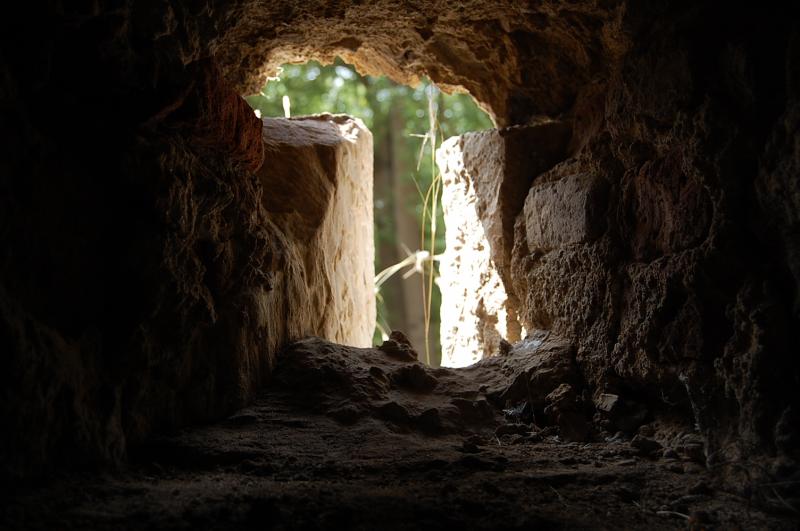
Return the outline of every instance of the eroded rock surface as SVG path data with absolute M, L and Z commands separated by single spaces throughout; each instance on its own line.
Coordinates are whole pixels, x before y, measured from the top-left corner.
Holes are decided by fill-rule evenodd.
M 183 529 L 200 527 L 234 529 L 476 529 L 670 529 L 694 527 L 794 529 L 798 522 L 780 503 L 792 503 L 797 492 L 776 476 L 771 483 L 730 484 L 709 473 L 698 460 L 696 434 L 682 432 L 666 439 L 658 425 L 642 425 L 634 435 L 593 436 L 590 441 L 565 443 L 563 438 L 581 434 L 578 384 L 556 383 L 574 377 L 574 349 L 562 340 L 543 336 L 517 345 L 506 356 L 489 359 L 467 369 L 433 369 L 393 355 L 404 342 L 399 337 L 383 349 L 358 349 L 311 338 L 292 344 L 278 359 L 274 383 L 253 404 L 218 423 L 154 438 L 131 450 L 132 464 L 112 474 L 84 475 L 35 487 L 18 487 L 4 496 L 7 503 L 0 510 L 2 528 Z M 498 396 L 527 396 L 514 388 L 522 375 L 529 379 L 532 391 L 556 424 L 542 429 L 525 418 L 507 418 L 494 403 Z
M 269 3 L 244 1 L 222 6 L 224 25 L 214 37 L 212 45 L 220 62 L 244 94 L 255 93 L 282 63 L 315 59 L 330 63 L 337 55 L 356 65 L 362 74 L 387 75 L 399 82 L 414 85 L 421 75 L 426 75 L 446 90 L 468 91 L 502 125 L 525 123 L 532 117 L 544 115 L 554 116 L 568 110 L 580 87 L 606 68 L 604 60 L 622 52 L 627 44 L 627 38 L 620 30 L 620 19 L 625 13 L 624 4 L 600 5 L 594 2 L 578 2 L 567 5 L 552 0 L 535 5 L 506 0 L 493 2 L 490 8 L 479 0 L 462 1 L 456 8 L 446 3 L 419 3 L 384 0 L 370 2 L 368 10 L 358 1 L 329 2 L 315 0 Z
M 440 307 L 440 340 L 442 347 L 441 365 L 448 367 L 462 367 L 470 365 L 496 352 L 501 340 L 508 338 L 512 340 L 519 339 L 519 326 L 511 303 L 492 258 L 485 230 L 475 208 L 475 189 L 465 169 L 458 139 L 454 138 L 446 142 L 437 152 L 437 162 L 443 180 L 442 205 L 446 223 L 445 233 L 446 247 L 440 259 L 438 285 L 442 294 L 442 303 Z
M 522 329 L 548 330 L 575 341 L 578 370 L 592 390 L 593 401 L 610 405 L 608 396 L 618 396 L 632 418 L 646 414 L 630 404 L 646 404 L 651 414 L 692 419 L 709 440 L 708 454 L 716 461 L 728 462 L 785 450 L 785 419 L 796 418 L 796 398 L 787 391 L 797 379 L 797 335 L 787 334 L 787 323 L 797 321 L 795 245 L 790 242 L 796 223 L 785 205 L 793 204 L 797 188 L 787 184 L 785 173 L 796 166 L 796 149 L 790 148 L 787 135 L 796 124 L 793 99 L 773 106 L 767 92 L 786 94 L 795 90 L 797 37 L 738 41 L 736 13 L 728 12 L 730 24 L 710 38 L 699 18 L 685 26 L 660 19 L 647 26 L 647 44 L 623 55 L 608 77 L 584 88 L 566 122 L 572 136 L 550 167 L 525 164 L 528 185 L 512 196 L 522 208 L 496 201 L 509 171 L 490 170 L 505 154 L 496 142 L 476 142 L 474 134 L 448 142 L 446 146 L 464 145 L 462 160 L 484 160 L 480 167 L 501 177 L 474 178 L 474 191 L 462 186 L 458 193 L 464 196 L 485 228 L 493 262 L 481 262 L 471 279 L 500 277 L 508 300 L 499 299 L 495 306 L 512 305 Z M 547 148 L 547 142 L 531 138 L 515 158 Z M 689 50 L 702 41 L 709 55 L 701 56 Z M 769 73 L 754 66 L 761 60 L 770 62 Z M 763 27 L 780 22 L 768 17 L 758 23 Z M 798 453 L 790 451 L 781 457 L 795 461 Z M 786 194 L 780 207 L 775 194 Z M 722 101 L 737 101 L 732 108 Z
M 280 232 L 284 247 L 274 276 L 281 295 L 271 300 L 270 319 L 284 325 L 286 333 L 275 336 L 274 345 L 276 349 L 288 341 L 312 334 L 341 343 L 364 347 L 371 344 L 375 323 L 373 220 L 372 190 L 373 182 L 372 135 L 359 120 L 344 116 L 321 115 L 316 117 L 285 119 L 263 118 L 263 139 L 267 161 L 257 173 L 263 189 L 262 201 L 270 220 Z
M 501 340 L 518 341 L 523 334 L 517 316 L 519 301 L 513 290 L 510 265 L 515 218 L 523 208 L 525 196 L 535 177 L 565 158 L 570 137 L 570 127 L 562 123 L 549 123 L 537 126 L 517 127 L 466 134 L 462 137 L 450 139 L 437 151 L 437 161 L 444 185 L 442 199 L 446 222 L 446 250 L 440 262 L 442 298 L 441 316 L 442 365 L 465 366 L 496 353 Z
M 52 263 L 20 261 L 6 271 L 5 280 L 15 280 L 15 287 L 0 302 L 4 346 L 10 369 L 2 374 L 7 399 L 0 404 L 9 429 L 1 436 L 3 473 L 14 475 L 38 469 L 58 447 L 70 447 L 80 457 L 93 461 L 122 459 L 127 445 L 159 429 L 218 417 L 251 400 L 270 374 L 276 351 L 289 341 L 311 333 L 352 344 L 369 345 L 374 325 L 372 226 L 371 134 L 355 119 L 326 116 L 276 125 L 277 120 L 261 122 L 220 77 L 217 69 L 208 66 L 197 89 L 185 95 L 184 106 L 202 110 L 203 121 L 189 120 L 180 112 L 169 120 L 169 134 L 143 133 L 135 148 L 146 155 L 130 160 L 117 193 L 132 193 L 144 174 L 154 196 L 141 195 L 113 210 L 106 203 L 105 189 L 70 187 L 73 204 L 62 203 L 49 196 L 29 196 L 31 201 L 53 202 L 52 215 L 62 216 L 64 208 L 82 207 L 81 217 L 60 224 L 60 231 L 43 233 L 29 260 L 47 247 L 107 242 L 110 231 L 117 235 L 106 250 L 123 254 L 125 261 L 97 264 L 78 251 L 60 269 L 52 289 L 42 291 L 40 273 Z M 111 298 L 102 286 L 77 294 L 77 286 L 103 277 L 104 271 L 127 279 Z M 102 361 L 104 348 L 115 348 L 114 360 Z M 56 301 L 71 300 L 64 308 Z M 227 158 L 216 158 L 222 149 Z

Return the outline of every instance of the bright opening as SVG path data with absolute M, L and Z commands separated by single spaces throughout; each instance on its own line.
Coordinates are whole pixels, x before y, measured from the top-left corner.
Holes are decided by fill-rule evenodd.
M 316 62 L 299 65 L 284 65 L 277 79 L 271 79 L 259 93 L 246 98 L 258 117 L 278 117 L 299 116 L 326 112 L 347 114 L 361 119 L 373 134 L 374 153 L 375 282 L 378 314 L 374 340 L 378 343 L 387 338 L 391 330 L 404 331 L 424 361 L 436 367 L 441 363 L 440 324 L 441 295 L 436 282 L 438 271 L 437 261 L 445 247 L 444 226 L 441 204 L 441 185 L 433 154 L 445 139 L 471 131 L 492 128 L 492 121 L 467 94 L 445 95 L 426 78 L 416 88 L 400 85 L 385 77 L 360 76 L 353 66 L 338 60 L 332 65 L 324 66 Z

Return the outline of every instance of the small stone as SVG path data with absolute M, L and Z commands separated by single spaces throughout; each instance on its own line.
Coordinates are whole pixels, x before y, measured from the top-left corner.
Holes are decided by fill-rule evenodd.
M 404 346 L 413 351 L 414 350 L 410 340 L 402 331 L 396 330 L 392 330 L 390 334 L 390 340 L 392 340 L 399 344 Z
M 392 331 L 389 339 L 385 341 L 377 348 L 385 353 L 389 356 L 402 361 L 417 361 L 419 356 L 412 346 L 406 335 L 399 331 Z
M 512 345 L 506 339 L 501 339 L 498 346 L 498 354 L 501 356 L 505 356 L 509 355 L 512 349 Z
M 612 412 L 617 406 L 619 402 L 619 396 L 615 394 L 603 393 L 595 400 L 595 407 L 600 411 L 607 414 L 611 414 Z
M 654 440 L 644 437 L 640 435 L 636 435 L 630 442 L 631 447 L 638 449 L 642 454 L 650 456 L 661 450 L 662 448 L 661 444 Z
M 411 420 L 408 411 L 402 406 L 397 403 L 392 401 L 384 404 L 379 407 L 377 411 L 379 416 L 384 419 L 399 424 L 406 424 Z
M 401 367 L 391 373 L 390 378 L 391 382 L 396 385 L 416 392 L 427 393 L 432 391 L 438 384 L 438 380 L 432 376 L 419 364 L 414 364 Z
M 566 384 L 561 384 L 554 391 L 547 395 L 546 400 L 548 404 L 544 410 L 545 414 L 552 419 L 559 428 L 559 434 L 562 440 L 570 442 L 580 442 L 585 441 L 589 433 L 589 423 L 581 411 L 580 401 L 573 386 Z
M 644 425 L 640 426 L 638 430 L 638 434 L 644 437 L 652 438 L 655 434 L 655 430 L 653 426 L 648 424 L 649 425 Z

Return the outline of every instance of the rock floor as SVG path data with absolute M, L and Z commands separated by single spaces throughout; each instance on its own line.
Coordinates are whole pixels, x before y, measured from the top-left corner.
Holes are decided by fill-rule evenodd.
M 570 352 L 564 344 L 549 342 L 474 369 L 456 370 L 421 368 L 401 342 L 386 343 L 382 349 L 350 349 L 313 339 L 297 344 L 279 365 L 273 385 L 252 405 L 222 422 L 156 438 L 132 450 L 129 464 L 111 473 L 65 474 L 6 495 L 0 514 L 1 529 L 545 529 L 554 528 L 635 529 L 796 529 L 800 520 L 789 512 L 768 511 L 752 506 L 737 488 L 725 485 L 692 457 L 670 449 L 655 452 L 624 437 L 609 438 L 587 437 L 587 442 L 564 442 L 556 425 L 541 429 L 509 421 L 492 403 L 513 395 L 518 375 L 534 378 L 554 372 L 541 364 L 543 352 L 561 360 Z

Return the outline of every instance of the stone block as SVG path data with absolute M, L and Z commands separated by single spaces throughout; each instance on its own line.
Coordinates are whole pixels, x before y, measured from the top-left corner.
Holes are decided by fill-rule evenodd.
M 264 118 L 262 135 L 265 148 L 265 162 L 258 173 L 264 190 L 262 202 L 271 220 L 284 236 L 283 262 L 286 266 L 279 276 L 280 293 L 272 295 L 276 305 L 283 301 L 287 310 L 284 339 L 289 340 L 311 335 L 354 346 L 370 346 L 375 325 L 374 264 L 372 182 L 372 136 L 360 120 L 345 116 L 319 115 L 292 119 Z
M 555 181 L 534 184 L 528 194 L 524 207 L 527 243 L 529 252 L 540 251 L 545 252 L 554 248 L 591 241 L 601 235 L 605 227 L 605 218 L 607 194 L 607 186 L 604 180 L 586 175 L 570 175 Z
M 517 301 L 511 280 L 511 257 L 514 244 L 514 220 L 523 208 L 527 191 L 536 177 L 564 158 L 571 132 L 570 127 L 560 122 L 553 122 L 541 125 L 513 127 L 467 134 L 447 140 L 437 152 L 437 162 L 443 178 L 443 206 L 446 229 L 446 250 L 440 261 L 440 287 L 442 291 L 441 323 L 442 363 L 448 366 L 465 366 L 496 353 L 501 340 L 520 341 L 522 330 L 517 319 Z

